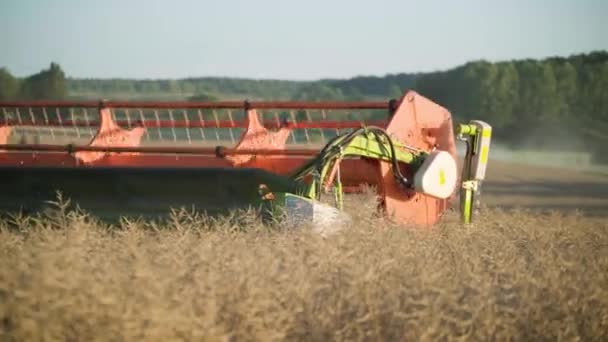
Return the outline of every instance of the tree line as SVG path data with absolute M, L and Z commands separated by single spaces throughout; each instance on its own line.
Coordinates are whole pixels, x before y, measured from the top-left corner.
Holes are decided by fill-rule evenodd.
M 450 110 L 457 120 L 482 119 L 492 123 L 497 140 L 515 147 L 522 146 L 557 149 L 582 148 L 600 152 L 602 146 L 608 146 L 608 51 L 598 51 L 566 57 L 553 57 L 540 60 L 527 59 L 492 63 L 483 60 L 475 61 L 447 70 L 428 73 L 405 73 L 382 76 L 362 76 L 349 79 L 326 79 L 315 81 L 262 80 L 210 77 L 169 80 L 98 79 L 66 78 L 59 65 L 52 63 L 49 69 L 23 79 L 14 78 L 6 68 L 0 69 L 0 100 L 15 99 L 43 99 L 78 98 L 208 100 L 301 100 L 314 101 L 327 100 L 354 101 L 399 98 L 406 89 L 413 89 Z
M 448 109 L 460 119 L 482 118 L 493 125 L 498 138 L 515 146 L 525 145 L 540 148 L 552 148 L 563 149 L 572 147 L 597 149 L 608 144 L 608 52 L 594 52 L 589 54 L 577 55 L 566 58 L 556 57 L 540 60 L 524 60 L 494 63 L 483 61 L 471 62 L 448 71 L 426 74 L 416 80 L 416 89 Z
M 22 79 L 15 78 L 6 67 L 0 68 L 0 101 L 17 100 L 57 100 L 66 98 L 68 93 L 65 73 L 57 63 L 51 63 L 48 69 L 43 70 L 38 73 Z

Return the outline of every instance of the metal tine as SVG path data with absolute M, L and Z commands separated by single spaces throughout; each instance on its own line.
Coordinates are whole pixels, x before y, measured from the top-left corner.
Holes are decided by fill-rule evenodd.
M 93 129 L 90 124 L 90 121 L 88 113 L 88 109 L 86 108 L 82 108 L 84 117 L 88 128 L 89 133 L 91 137 L 92 138 L 95 134 L 93 131 Z
M 340 135 L 340 131 L 339 128 L 335 128 L 335 133 L 337 135 L 335 136 Z
M 144 127 L 146 127 L 144 131 L 145 136 L 144 139 L 148 141 L 150 141 L 150 135 L 147 127 L 146 126 L 146 121 L 144 116 L 143 111 L 140 107 L 138 110 L 141 123 Z
M 281 127 L 281 121 L 277 110 L 275 110 L 274 112 L 273 110 L 275 120 L 277 127 Z
M 171 123 L 171 130 L 173 137 L 173 141 L 176 142 L 177 142 L 177 137 L 175 129 L 175 122 L 172 109 L 169 109 L 168 112 Z
M 21 126 L 20 129 L 22 135 L 26 133 L 23 132 L 27 132 L 23 129 L 22 125 L 23 121 L 22 122 L 21 114 L 19 108 L 16 108 L 16 114 L 17 118 L 18 126 Z
M 157 109 L 156 108 L 153 112 L 157 123 L 157 128 L 159 140 L 162 141 L 163 138 L 161 128 L 160 121 Z
M 291 119 L 293 123 L 297 123 L 293 110 L 291 110 L 289 111 Z M 296 135 L 294 130 L 291 131 L 292 143 L 296 144 L 297 142 L 295 135 Z
M 79 140 L 81 138 L 80 131 L 76 125 L 76 121 L 75 119 L 73 107 L 69 107 L 71 108 L 69 110 L 73 128 L 76 132 L 76 136 Z
M 229 108 L 228 113 L 229 119 L 232 127 L 233 125 L 234 127 L 234 122 L 232 114 L 232 110 L 230 109 Z M 233 132 L 233 128 L 229 128 L 229 132 L 231 141 L 234 145 L 235 141 L 235 140 Z
M 216 124 L 215 133 L 217 142 L 218 141 L 220 141 L 219 132 L 219 122 L 217 113 L 215 109 L 213 109 L 212 113 L 214 117 Z
M 65 127 L 63 126 L 63 122 L 61 117 L 60 112 L 58 107 L 56 107 L 55 113 L 64 138 L 68 137 L 67 131 Z
M 204 141 L 206 138 L 205 139 L 204 126 L 204 121 L 201 109 L 197 109 L 197 113 L 199 118 L 200 124 L 201 128 L 200 126 L 201 137 Z
M 320 128 L 322 142 L 324 143 L 326 142 L 325 133 L 323 128 Z M 321 116 L 323 121 L 327 120 L 326 119 L 326 114 L 325 109 L 322 109 L 321 112 Z
M 37 131 L 37 136 L 35 136 L 35 140 L 37 144 L 40 140 L 41 136 L 43 136 L 43 132 L 41 127 L 39 126 L 37 126 L 36 133 Z M 30 116 L 31 122 L 34 126 L 36 124 L 36 120 L 34 115 L 32 107 L 28 107 L 28 109 Z
M 5 107 L 2 107 L 3 119 L 7 124 L 10 124 L 10 120 L 11 121 Z
M 186 135 L 188 142 L 189 145 L 192 145 L 192 142 L 190 132 L 190 122 L 188 116 L 187 110 L 185 109 L 183 109 L 183 114 L 185 122 L 187 127 L 185 128 L 186 132 Z
M 16 108 L 16 110 L 17 120 L 19 125 L 23 125 L 23 123 L 21 115 L 19 108 Z
M 123 109 L 125 110 L 125 114 L 128 128 L 131 129 L 132 127 L 131 119 L 130 117 L 130 113 L 128 108 Z
M 305 112 L 308 123 L 312 123 L 312 121 L 309 110 L 305 110 Z M 308 143 L 310 144 L 311 142 L 310 136 L 309 135 L 308 130 L 309 129 L 305 128 L 305 135 Z
M 52 140 L 55 140 L 54 127 L 49 126 L 49 119 L 47 113 L 46 107 L 44 107 L 42 108 L 44 120 L 50 132 Z
M 3 120 L 7 126 L 11 124 L 10 120 L 11 121 L 8 115 L 5 107 L 2 107 L 2 112 Z

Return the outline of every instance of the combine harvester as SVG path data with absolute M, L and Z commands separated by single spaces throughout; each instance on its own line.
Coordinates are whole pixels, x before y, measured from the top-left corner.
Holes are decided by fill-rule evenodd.
M 82 208 L 101 217 L 116 217 L 124 215 L 153 216 L 173 208 L 183 207 L 213 214 L 236 208 L 256 207 L 275 218 L 311 222 L 330 222 L 341 214 L 344 193 L 357 192 L 368 186 L 376 187 L 380 210 L 396 222 L 427 227 L 437 223 L 460 192 L 460 209 L 463 222 L 471 222 L 475 198 L 485 174 L 492 128 L 481 120 L 455 126 L 449 111 L 413 91 L 408 91 L 401 99 L 382 102 L 90 102 L 83 101 L 0 102 L 0 178 L 2 182 L 0 209 L 4 212 L 37 212 L 42 210 L 61 193 Z M 463 140 L 468 147 L 459 174 L 455 138 Z M 322 194 L 335 195 L 332 205 L 321 202 Z

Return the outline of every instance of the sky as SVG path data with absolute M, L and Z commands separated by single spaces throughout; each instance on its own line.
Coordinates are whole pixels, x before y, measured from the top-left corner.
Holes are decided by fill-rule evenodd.
M 568 55 L 608 49 L 608 0 L 459 0 L 428 1 L 390 0 L 308 0 L 304 1 L 276 0 L 165 0 L 0 0 L 0 67 L 5 66 L 16 76 L 23 77 L 47 68 L 52 61 L 59 63 L 68 76 L 83 78 L 171 78 L 219 76 L 274 79 L 310 80 L 322 78 L 345 78 L 364 75 L 445 70 L 469 61 L 483 59 L 491 61 Z

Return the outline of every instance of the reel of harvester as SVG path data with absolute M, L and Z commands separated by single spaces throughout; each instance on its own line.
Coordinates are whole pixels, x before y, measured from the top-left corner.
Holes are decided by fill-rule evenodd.
M 435 224 L 460 192 L 460 209 L 463 222 L 470 223 L 485 172 L 492 128 L 481 120 L 455 126 L 448 110 L 410 90 L 401 99 L 382 102 L 25 102 L 0 102 L 0 175 L 3 185 L 0 194 L 0 210 L 38 212 L 60 192 L 84 209 L 103 217 L 130 215 L 154 216 L 171 208 L 184 207 L 212 213 L 253 206 L 264 209 L 265 213 L 291 221 L 331 221 L 345 216 L 341 213 L 344 195 L 371 185 L 377 189 L 380 210 L 397 222 L 425 226 Z M 459 177 L 454 131 L 468 145 Z M 335 206 L 319 203 L 320 195 L 331 190 L 335 196 Z

